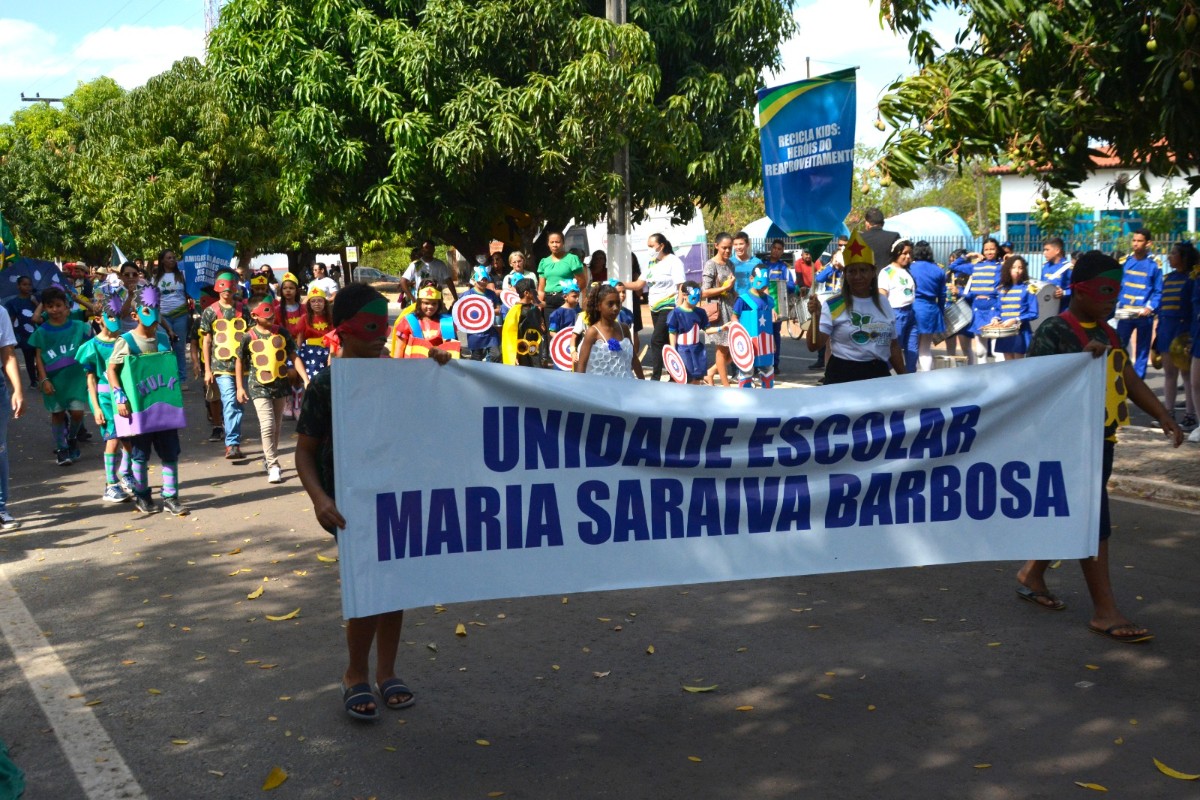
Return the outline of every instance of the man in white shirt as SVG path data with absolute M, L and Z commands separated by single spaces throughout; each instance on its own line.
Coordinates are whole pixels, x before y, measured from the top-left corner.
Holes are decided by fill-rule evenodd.
M 403 274 L 400 281 L 401 291 L 412 296 L 424 280 L 433 280 L 439 288 L 444 286 L 448 288 L 454 301 L 458 301 L 452 273 L 448 265 L 443 261 L 434 257 L 434 245 L 433 241 L 425 240 L 421 245 L 418 259 L 412 262 Z
M 313 278 L 309 283 L 309 288 L 317 287 L 322 289 L 331 302 L 339 287 L 335 280 L 329 277 L 325 266 L 322 262 L 318 262 L 313 265 Z

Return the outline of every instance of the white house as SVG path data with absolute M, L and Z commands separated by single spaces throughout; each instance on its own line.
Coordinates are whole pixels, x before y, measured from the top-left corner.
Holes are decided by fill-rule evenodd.
M 1093 210 L 1089 217 L 1081 217 L 1067 243 L 1069 251 L 1097 246 L 1103 249 L 1128 248 L 1128 234 L 1142 226 L 1142 219 L 1112 190 L 1119 180 L 1128 180 L 1132 192 L 1138 189 L 1137 168 L 1122 163 L 1113 155 L 1092 158 L 1094 170 L 1072 194 L 1079 203 Z M 1015 251 L 1032 255 L 1039 263 L 1043 236 L 1034 209 L 1043 189 L 1036 175 L 1019 175 L 1010 165 L 990 169 L 989 173 L 1000 177 L 1001 240 L 1013 242 Z M 1190 198 L 1186 207 L 1178 208 L 1175 234 L 1196 230 L 1200 193 Z M 1160 200 L 1166 191 L 1187 191 L 1186 178 L 1164 179 L 1147 175 L 1149 196 Z M 1107 233 L 1107 240 L 1097 240 L 1097 230 Z M 1185 175 L 1196 174 L 1185 170 Z

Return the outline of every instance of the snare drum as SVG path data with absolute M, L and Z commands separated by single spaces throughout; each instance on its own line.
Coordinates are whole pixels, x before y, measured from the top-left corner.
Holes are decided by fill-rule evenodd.
M 959 333 L 970 325 L 973 319 L 972 307 L 969 301 L 965 299 L 959 299 L 946 308 L 944 317 L 945 331 L 943 335 L 947 338 L 951 337 Z
M 1119 320 L 1131 320 L 1140 318 L 1144 309 L 1142 306 L 1123 306 L 1116 309 L 1114 317 Z
M 1008 327 L 981 328 L 977 335 L 982 339 L 1001 339 L 1015 336 L 1021 332 L 1020 326 Z

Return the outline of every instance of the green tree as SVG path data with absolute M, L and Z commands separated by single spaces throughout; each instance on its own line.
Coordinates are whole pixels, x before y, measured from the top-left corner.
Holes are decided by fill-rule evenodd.
M 778 43 L 792 33 L 791 0 L 632 0 L 624 27 L 604 21 L 602 0 L 390 0 L 231 0 L 210 42 L 209 61 L 234 113 L 271 129 L 281 154 L 280 208 L 285 215 L 353 209 L 384 229 L 430 233 L 468 253 L 480 250 L 506 216 L 559 227 L 572 218 L 587 222 L 601 217 L 622 180 L 613 170 L 613 155 L 627 142 L 631 152 L 631 192 L 635 213 L 655 205 L 669 205 L 680 218 L 691 215 L 694 203 L 715 207 L 728 187 L 759 180 L 761 165 L 753 114 L 760 72 L 778 64 Z
M 921 165 L 982 158 L 1008 162 L 1027 175 L 1047 165 L 1054 169 L 1038 174 L 1049 185 L 1064 190 L 1079 184 L 1091 170 L 1092 142 L 1106 143 L 1127 164 L 1161 177 L 1180 174 L 1179 165 L 1200 163 L 1200 98 L 1196 91 L 1198 10 L 1192 0 L 899 0 L 882 0 L 880 17 L 895 31 L 909 36 L 909 49 L 920 71 L 893 84 L 879 105 L 882 117 L 896 129 L 886 144 L 881 170 L 901 184 L 915 183 Z M 952 45 L 942 50 L 929 30 L 931 16 L 942 6 L 956 9 L 962 18 L 961 30 Z M 1200 185 L 1200 175 L 1188 179 L 1193 190 Z
M 106 251 L 110 242 L 116 242 L 127 252 L 151 255 L 160 248 L 177 247 L 179 234 L 201 233 L 239 241 L 239 252 L 247 261 L 262 245 L 286 243 L 297 236 L 294 222 L 279 215 L 276 188 L 279 166 L 266 130 L 245 124 L 226 109 L 202 63 L 189 57 L 139 87 L 100 108 L 86 120 L 71 205 L 78 215 L 89 220 L 87 244 Z
M 123 95 L 123 90 L 110 78 L 100 78 L 88 83 L 82 83 L 65 99 L 61 109 L 42 103 L 15 112 L 8 124 L 0 125 L 0 197 L 4 197 L 4 211 L 11 224 L 21 234 L 24 254 L 43 257 L 66 256 L 84 257 L 89 254 L 86 241 L 88 220 L 71 209 L 74 186 L 72 178 L 87 119 L 105 106 Z
M 1090 232 L 1081 239 L 1076 233 L 1076 227 L 1081 218 L 1091 220 L 1094 210 L 1077 201 L 1071 194 L 1055 191 L 1049 191 L 1036 201 L 1030 212 L 1037 222 L 1043 237 L 1056 236 L 1065 239 L 1069 250 L 1081 246 L 1091 247 Z M 1090 231 L 1092 227 L 1089 221 L 1085 226 Z
M 1154 236 L 1157 241 L 1166 242 L 1186 228 L 1186 218 L 1180 219 L 1179 209 L 1186 209 L 1189 204 L 1191 193 L 1180 190 L 1165 190 L 1159 199 L 1155 200 L 1145 190 L 1139 190 L 1130 197 L 1129 206 L 1141 219 L 1143 224 Z
M 736 233 L 752 222 L 761 218 L 765 215 L 764 199 L 761 184 L 743 183 L 732 187 L 723 194 L 719 207 L 702 207 L 703 218 L 711 240 L 719 232 Z

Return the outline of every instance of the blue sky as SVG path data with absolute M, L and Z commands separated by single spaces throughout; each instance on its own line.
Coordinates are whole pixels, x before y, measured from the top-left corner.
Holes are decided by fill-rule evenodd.
M 134 88 L 186 55 L 202 57 L 204 42 L 204 0 L 0 0 L 0 120 L 8 120 L 16 109 L 29 105 L 21 101 L 20 94 L 59 97 L 71 92 L 78 83 L 106 73 L 126 88 Z M 911 68 L 903 41 L 880 29 L 877 5 L 863 0 L 799 0 L 795 14 L 801 30 L 796 38 L 782 45 L 783 70 L 763 79 L 770 86 L 805 78 L 805 56 L 811 57 L 813 75 L 858 65 L 858 139 L 877 146 L 885 136 L 873 128 L 876 100 L 888 83 Z M 952 33 L 953 15 L 938 18 L 943 30 Z

